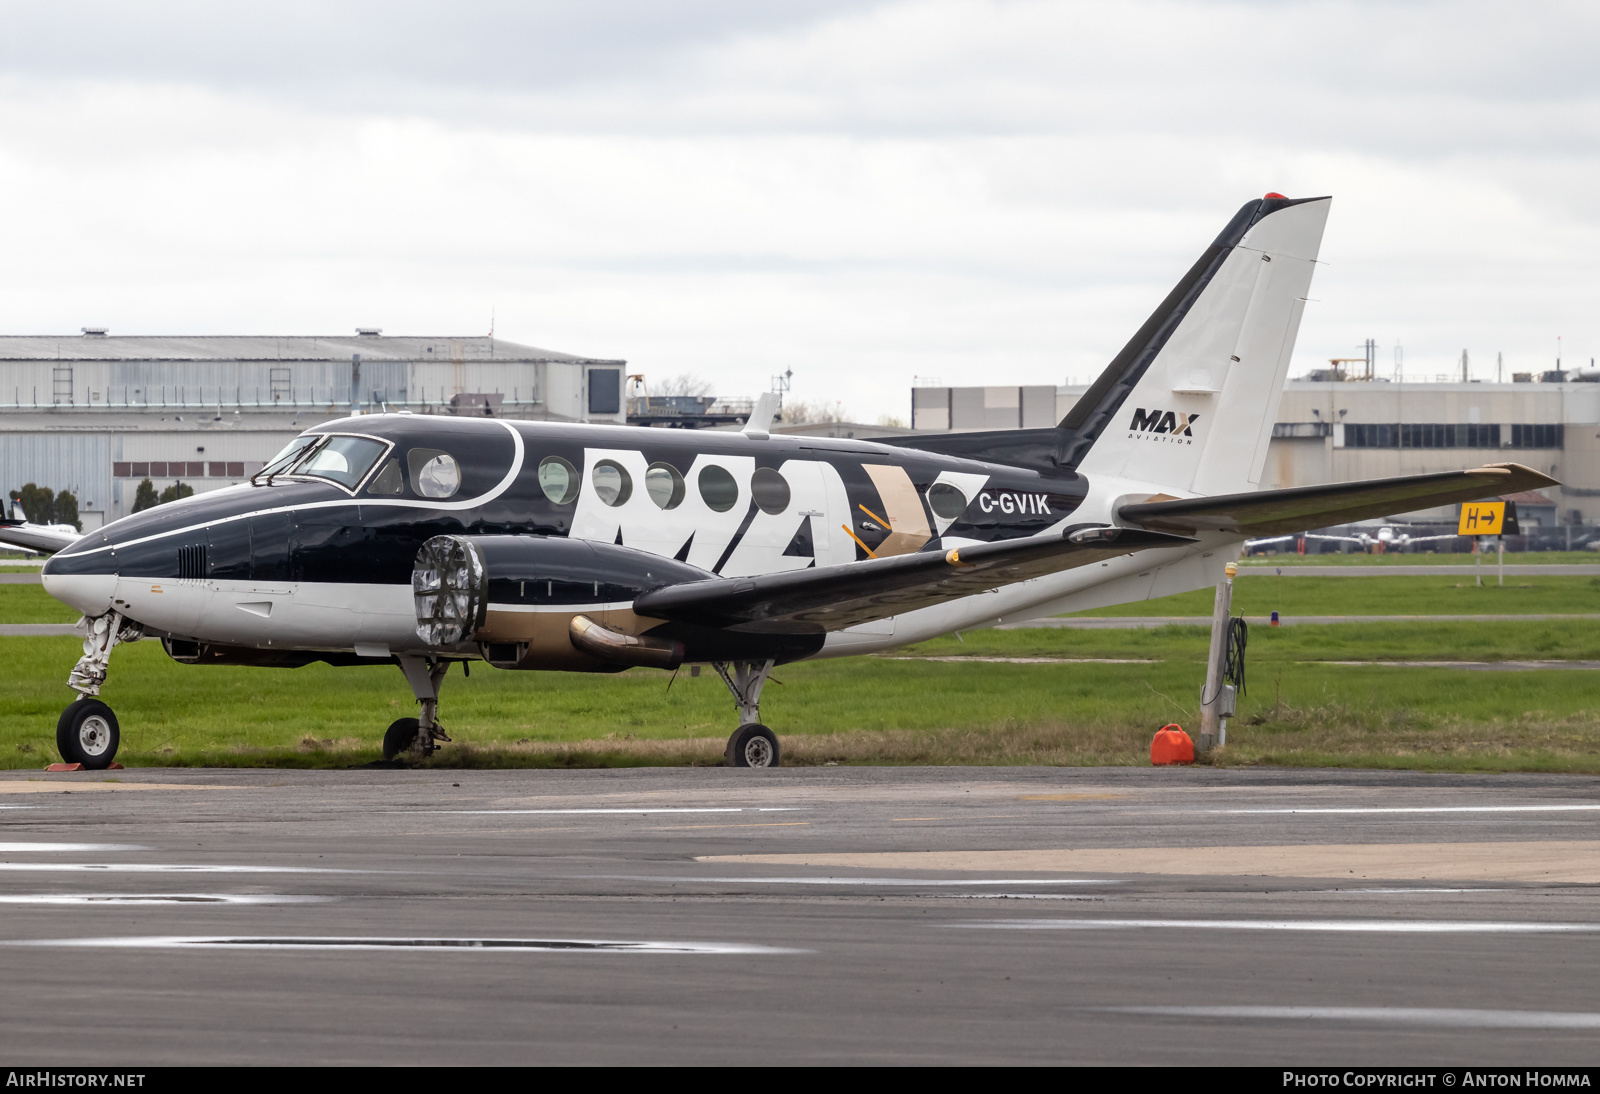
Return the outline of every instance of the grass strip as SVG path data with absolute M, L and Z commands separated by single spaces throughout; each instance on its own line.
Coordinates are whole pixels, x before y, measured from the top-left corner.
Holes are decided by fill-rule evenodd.
M 1275 609 L 1284 615 L 1390 615 L 1581 614 L 1600 613 L 1600 577 L 1566 576 L 1511 576 L 1501 588 L 1490 576 L 1483 587 L 1476 587 L 1471 576 L 1442 576 L 1374 577 L 1362 581 L 1358 570 L 1350 576 L 1253 576 L 1234 582 L 1233 613 L 1264 617 Z M 1208 588 L 1176 595 L 1075 613 L 1087 617 L 1129 616 L 1210 616 L 1215 590 Z
M 903 653 L 996 652 L 1101 657 L 1137 652 L 1154 663 L 1053 665 L 937 662 L 866 657 L 780 667 L 764 696 L 764 717 L 780 733 L 790 763 L 977 764 L 1143 764 L 1153 730 L 1171 720 L 1193 729 L 1206 649 L 1203 627 L 1134 632 L 987 632 L 918 645 Z M 1436 668 L 1318 664 L 1384 627 L 1330 625 L 1253 634 L 1249 686 L 1218 763 L 1400 767 L 1459 771 L 1528 770 L 1600 773 L 1600 719 L 1593 707 L 1594 678 L 1580 671 L 1472 672 Z M 394 667 L 277 669 L 180 666 L 148 640 L 118 649 L 104 695 L 123 723 L 122 763 L 140 765 L 343 767 L 375 760 L 384 726 L 416 708 Z M 458 743 L 443 749 L 435 765 L 543 767 L 716 763 L 734 718 L 731 702 L 716 677 L 637 670 L 617 675 L 500 672 L 480 666 L 468 680 L 453 670 L 443 690 L 443 721 Z M 80 648 L 75 639 L 0 639 L 0 653 L 12 671 L 0 700 L 0 768 L 37 768 L 53 759 L 55 720 L 71 696 L 63 681 Z M 1436 625 L 1386 637 L 1384 648 L 1400 659 L 1464 656 L 1452 630 Z M 1553 635 L 1554 649 L 1592 654 L 1594 640 L 1573 625 Z M 1483 648 L 1529 657 L 1515 635 L 1486 635 Z M 1532 638 L 1530 625 L 1507 622 L 1472 628 L 1472 636 L 1510 628 Z

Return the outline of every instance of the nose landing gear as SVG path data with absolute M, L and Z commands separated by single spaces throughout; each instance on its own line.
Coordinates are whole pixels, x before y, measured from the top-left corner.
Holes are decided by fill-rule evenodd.
M 421 707 L 420 718 L 402 718 L 391 724 L 385 733 L 383 749 L 384 760 L 393 760 L 406 752 L 425 758 L 437 749 L 437 741 L 451 741 L 436 720 L 439 687 L 449 668 L 449 661 L 413 656 L 399 656 L 397 660 Z
M 763 662 L 731 662 L 718 662 L 713 662 L 713 666 L 733 696 L 739 714 L 740 726 L 730 737 L 725 748 L 725 762 L 730 767 L 780 767 L 781 755 L 778 740 L 771 730 L 760 723 L 759 703 L 761 691 L 775 663 L 769 659 Z
M 143 635 L 142 628 L 127 622 L 118 612 L 112 611 L 85 621 L 89 628 L 83 644 L 83 655 L 69 674 L 68 686 L 79 692 L 78 698 L 64 710 L 57 723 L 57 748 L 66 764 L 80 764 L 89 769 L 101 770 L 111 766 L 120 743 L 119 724 L 110 707 L 96 698 L 107 676 L 111 650 L 121 642 L 136 641 Z

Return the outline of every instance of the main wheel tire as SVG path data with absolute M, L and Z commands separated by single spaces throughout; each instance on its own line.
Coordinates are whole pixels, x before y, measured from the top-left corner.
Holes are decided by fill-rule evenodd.
M 65 708 L 58 721 L 57 734 L 58 749 L 65 762 L 80 764 L 89 769 L 100 770 L 109 767 L 115 758 L 120 742 L 120 731 L 117 719 L 110 707 L 97 699 L 81 698 Z
M 383 755 L 385 760 L 393 760 L 403 753 L 412 750 L 418 735 L 420 724 L 418 718 L 402 718 L 392 723 L 386 731 L 383 743 Z
M 778 740 L 771 730 L 759 723 L 740 727 L 729 739 L 725 752 L 725 760 L 728 766 L 735 767 L 764 768 L 780 766 L 781 754 Z

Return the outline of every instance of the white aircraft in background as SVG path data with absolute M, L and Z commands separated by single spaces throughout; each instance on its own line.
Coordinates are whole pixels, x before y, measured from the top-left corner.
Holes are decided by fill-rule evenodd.
M 1359 531 L 1353 536 L 1339 536 L 1320 534 L 1291 535 L 1247 541 L 1245 550 L 1253 551 L 1270 544 L 1300 539 L 1333 541 L 1359 544 L 1363 550 L 1384 553 L 1423 543 L 1461 538 L 1456 533 L 1440 534 L 1425 536 L 1413 536 L 1387 525 L 1380 527 L 1375 536 Z
M 0 522 L 0 543 L 44 553 L 52 553 L 77 540 L 81 534 L 72 524 L 37 524 L 27 521 L 19 502 L 11 501 L 8 512 Z M 4 509 L 0 509 L 0 514 L 6 513 Z

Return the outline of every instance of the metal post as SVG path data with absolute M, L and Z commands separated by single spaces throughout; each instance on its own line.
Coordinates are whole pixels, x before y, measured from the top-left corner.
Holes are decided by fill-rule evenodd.
M 1473 546 L 1475 573 L 1475 587 L 1482 587 L 1481 566 L 1481 541 L 1480 537 L 1473 537 Z
M 1504 545 L 1503 536 L 1497 537 L 1498 557 L 1498 585 L 1503 588 L 1504 580 Z
M 1195 748 L 1199 754 L 1207 753 L 1221 744 L 1221 721 L 1219 710 L 1230 613 L 1233 579 L 1237 572 L 1237 563 L 1229 562 L 1225 568 L 1226 578 L 1216 586 L 1207 670 L 1202 694 L 1200 732 Z

